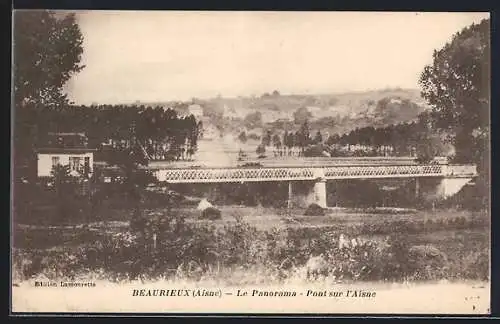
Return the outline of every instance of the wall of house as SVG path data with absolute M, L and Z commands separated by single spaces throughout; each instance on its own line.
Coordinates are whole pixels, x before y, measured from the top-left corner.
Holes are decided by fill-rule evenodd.
M 37 167 L 37 171 L 38 177 L 46 177 L 51 176 L 52 164 L 52 157 L 59 157 L 59 163 L 62 165 L 69 165 L 69 157 L 79 157 L 81 160 L 81 165 L 83 168 L 85 157 L 89 157 L 89 164 L 92 171 L 93 165 L 93 152 L 88 152 L 86 153 L 59 153 L 55 154 L 45 153 L 39 153 L 38 156 Z

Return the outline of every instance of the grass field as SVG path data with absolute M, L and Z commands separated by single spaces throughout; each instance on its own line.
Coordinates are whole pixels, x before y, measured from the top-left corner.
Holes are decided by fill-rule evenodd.
M 290 210 L 228 206 L 221 207 L 222 219 L 212 221 L 199 219 L 200 212 L 191 207 L 171 211 L 169 216 L 166 210 L 160 209 L 146 211 L 148 217 L 160 219 L 184 219 L 181 230 L 172 225 L 158 232 L 158 246 L 151 250 L 151 234 L 145 234 L 140 240 L 130 233 L 126 213 L 117 213 L 116 220 L 69 226 L 53 226 L 17 225 L 14 234 L 14 260 L 17 269 L 16 280 L 25 280 L 35 276 L 83 275 L 94 272 L 101 273 L 105 277 L 119 271 L 127 273 L 125 279 L 132 270 L 128 268 L 117 270 L 111 266 L 134 261 L 151 270 L 149 275 L 156 278 L 174 273 L 177 277 L 191 276 L 193 269 L 180 270 L 190 260 L 196 263 L 199 270 L 195 278 L 222 278 L 228 283 L 260 283 L 262 279 L 273 282 L 295 277 L 306 268 L 308 260 L 320 254 L 325 255 L 328 262 L 329 275 L 335 273 L 344 280 L 385 280 L 393 276 L 394 280 L 469 279 L 485 280 L 489 275 L 489 262 L 490 240 L 488 215 L 478 212 L 443 210 L 431 212 L 410 210 L 380 209 L 369 212 L 331 208 L 325 216 L 303 216 L 303 210 L 297 209 Z M 404 274 L 398 268 L 405 267 L 412 248 L 429 249 L 440 255 L 439 260 L 422 255 L 416 256 L 411 269 L 406 269 Z M 38 260 L 39 265 L 26 274 L 19 268 L 19 260 Z M 88 249 L 96 250 L 102 262 L 93 268 L 88 266 Z M 339 247 L 341 236 L 347 242 L 356 241 L 347 250 Z M 381 269 L 392 263 L 395 265 L 385 273 Z M 367 267 L 372 269 L 370 274 L 361 273 Z
M 330 208 L 324 216 L 304 216 L 304 209 L 288 210 L 258 207 L 221 206 L 222 218 L 214 221 L 199 219 L 201 212 L 192 207 L 168 211 L 162 208 L 144 211 L 149 219 L 168 219 L 168 227 L 153 227 L 138 237 L 130 232 L 129 211 L 118 211 L 106 221 L 68 226 L 16 225 L 14 236 L 13 303 L 15 311 L 124 311 L 271 312 L 287 311 L 291 312 L 412 313 L 489 313 L 489 290 L 490 230 L 489 215 L 479 212 L 448 210 L 424 211 L 397 209 L 377 209 L 365 210 Z M 130 295 L 133 289 L 171 289 L 175 288 L 215 288 L 236 293 L 237 289 L 256 290 L 294 290 L 299 291 L 333 289 L 337 290 L 360 289 L 376 291 L 379 297 L 372 300 L 327 299 L 298 297 L 287 302 L 280 298 L 245 298 L 238 303 L 236 298 L 220 298 L 203 301 L 175 299 L 166 303 L 157 297 L 141 303 Z M 77 288 L 58 289 L 34 287 L 34 281 L 64 281 L 95 282 L 97 290 Z M 150 231 L 155 228 L 158 234 L 157 245 L 152 249 Z M 48 303 L 39 303 L 43 297 Z M 115 303 L 103 301 L 116 299 Z
M 450 210 L 420 211 L 409 209 L 381 208 L 370 210 L 359 210 L 343 208 L 330 208 L 324 216 L 304 216 L 304 209 L 290 209 L 259 207 L 229 206 L 219 206 L 222 218 L 217 220 L 207 220 L 199 219 L 200 212 L 192 207 L 174 209 L 172 212 L 185 218 L 188 223 L 214 225 L 219 227 L 230 224 L 235 224 L 239 218 L 249 225 L 261 230 L 271 230 L 275 228 L 322 228 L 342 230 L 348 232 L 357 228 L 362 234 L 375 235 L 379 233 L 370 233 L 368 227 L 374 225 L 385 226 L 389 235 L 392 226 L 403 223 L 424 223 L 419 234 L 427 232 L 433 233 L 441 232 L 440 227 L 446 232 L 450 227 L 462 230 L 466 230 L 476 223 L 485 228 L 489 227 L 489 218 L 481 212 Z M 126 210 L 116 210 L 109 216 L 107 221 L 94 222 L 85 224 L 58 226 L 30 225 L 16 224 L 13 246 L 21 248 L 30 246 L 43 246 L 48 244 L 46 232 L 54 232 L 51 236 L 63 243 L 81 244 L 78 240 L 74 240 L 75 235 L 85 229 L 98 233 L 117 233 L 127 229 L 129 225 L 130 211 Z M 159 208 L 146 211 L 149 215 L 161 216 L 168 214 L 167 210 Z M 41 239 L 29 238 L 38 234 L 42 236 L 46 242 L 40 242 Z M 368 233 L 362 233 L 364 227 Z

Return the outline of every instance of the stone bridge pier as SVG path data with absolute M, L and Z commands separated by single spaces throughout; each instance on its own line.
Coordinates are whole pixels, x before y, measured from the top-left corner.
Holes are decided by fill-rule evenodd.
M 470 177 L 463 177 L 450 176 L 442 178 L 416 178 L 415 183 L 415 199 L 421 199 L 428 202 L 435 202 L 439 201 L 444 200 L 458 193 L 463 187 L 473 179 Z
M 315 203 L 324 208 L 327 208 L 327 196 L 326 183 L 327 181 L 325 177 L 322 169 L 315 170 L 315 180 L 311 181 L 289 181 L 288 186 L 288 207 L 308 207 L 311 203 Z
M 384 180 L 415 179 L 415 196 L 430 201 L 446 199 L 456 194 L 469 182 L 478 175 L 475 165 L 453 165 L 441 163 L 434 163 L 426 165 L 410 164 L 347 165 L 291 167 L 219 168 L 192 168 L 172 169 L 164 167 L 152 169 L 160 182 L 171 183 L 197 184 L 234 183 L 257 182 L 283 182 L 288 183 L 288 206 L 307 206 L 314 202 L 322 207 L 327 207 L 327 181 L 338 181 L 371 180 L 376 183 Z M 400 189 L 405 191 L 404 195 L 409 195 L 408 186 L 400 186 Z M 264 196 L 272 189 L 264 184 L 265 188 L 270 190 L 264 190 Z
M 454 174 L 452 171 L 456 169 L 444 170 L 446 175 L 442 177 L 415 177 L 415 198 L 430 202 L 436 202 L 444 200 L 451 197 L 457 193 L 475 177 L 465 173 Z M 315 180 L 297 181 L 288 181 L 288 207 L 298 207 L 305 208 L 312 203 L 317 204 L 323 208 L 327 208 L 327 180 L 324 175 L 323 170 L 319 169 L 314 174 Z

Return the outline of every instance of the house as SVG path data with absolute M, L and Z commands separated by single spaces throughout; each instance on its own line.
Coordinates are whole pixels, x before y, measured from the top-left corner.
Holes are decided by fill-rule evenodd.
M 84 175 L 88 177 L 92 175 L 94 156 L 95 149 L 88 148 L 87 143 L 87 138 L 84 133 L 49 133 L 47 137 L 42 141 L 44 143 L 36 150 L 37 158 L 37 177 L 50 177 L 53 167 L 57 165 L 69 165 L 72 175 L 77 176 Z

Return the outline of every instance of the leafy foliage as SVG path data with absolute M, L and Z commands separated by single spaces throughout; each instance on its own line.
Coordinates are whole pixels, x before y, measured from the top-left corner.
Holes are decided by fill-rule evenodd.
M 243 143 L 246 143 L 247 141 L 247 136 L 245 131 L 242 131 L 238 136 L 238 140 Z
M 316 134 L 313 141 L 314 144 L 321 144 L 323 142 L 323 138 L 321 132 L 318 130 L 316 133 Z
M 260 158 L 260 156 L 264 156 L 264 155 L 266 151 L 266 146 L 263 144 L 261 144 L 257 147 L 256 152 L 259 156 Z
M 324 208 L 323 208 L 318 205 L 313 203 L 309 205 L 304 213 L 305 216 L 324 216 L 325 212 Z
M 88 137 L 88 146 L 93 147 L 102 147 L 104 152 L 110 150 L 119 155 L 118 151 L 129 149 L 133 146 L 140 144 L 136 149 L 141 150 L 133 153 L 143 155 L 144 151 L 152 160 L 165 159 L 163 160 L 189 159 L 197 150 L 198 140 L 201 136 L 202 126 L 193 115 L 185 116 L 179 116 L 175 110 L 170 108 L 143 106 L 107 105 L 91 106 L 76 106 L 72 105 L 60 110 L 54 110 L 47 107 L 40 107 L 36 109 L 27 106 L 23 114 L 30 117 L 31 123 L 46 131 L 39 135 L 34 144 L 47 142 L 46 136 L 49 131 L 84 132 Z M 107 146 L 102 145 L 106 142 Z
M 293 117 L 295 124 L 302 124 L 312 118 L 312 113 L 305 107 L 300 107 L 300 108 L 296 110 L 293 114 Z
M 85 66 L 80 64 L 83 47 L 83 37 L 73 13 L 60 18 L 53 12 L 42 10 L 34 10 L 32 11 L 15 11 L 14 16 L 14 33 L 13 37 L 14 43 L 14 92 L 16 105 L 31 103 L 60 106 L 68 101 L 63 91 L 63 87 L 73 74 L 82 70 Z
M 41 274 L 51 279 L 71 278 L 81 273 L 102 273 L 112 280 L 172 278 L 198 280 L 217 273 L 213 269 L 225 269 L 233 272 L 237 268 L 250 270 L 264 266 L 275 282 L 290 279 L 307 269 L 302 280 L 315 280 L 324 275 L 339 281 L 363 280 L 370 281 L 384 280 L 399 281 L 407 280 L 468 279 L 487 279 L 489 275 L 487 240 L 469 242 L 461 235 L 450 237 L 448 245 L 426 244 L 413 240 L 409 243 L 408 236 L 416 233 L 413 229 L 414 221 L 408 220 L 394 227 L 390 223 L 371 227 L 364 225 L 355 231 L 342 227 L 275 228 L 265 231 L 259 230 L 238 218 L 232 223 L 222 227 L 206 222 L 199 224 L 188 223 L 183 217 L 170 213 L 148 214 L 142 231 L 127 231 L 116 233 L 101 233 L 99 238 L 87 239 L 84 244 L 74 248 L 67 247 L 57 250 L 15 250 L 14 260 L 17 271 L 24 279 Z M 450 222 L 426 230 L 440 231 L 459 225 Z M 367 239 L 366 235 L 386 234 L 380 239 Z M 323 261 L 314 266 L 310 261 L 317 256 Z M 456 250 L 457 240 L 468 246 Z M 461 228 L 472 228 L 466 222 Z
M 33 149 L 41 135 L 47 132 L 46 124 L 40 124 L 40 111 L 44 106 L 53 109 L 60 109 L 69 102 L 63 91 L 63 87 L 73 74 L 80 72 L 85 66 L 80 63 L 83 50 L 83 38 L 74 14 L 62 15 L 57 16 L 54 12 L 43 10 L 33 10 L 31 11 L 15 11 L 13 18 L 13 72 L 14 76 L 13 83 L 15 127 L 13 137 L 16 160 L 16 169 L 14 173 L 15 177 L 27 177 L 34 178 L 36 174 L 34 164 Z M 28 166 L 21 170 L 19 166 Z
M 418 121 L 398 124 L 380 128 L 369 127 L 357 128 L 350 132 L 342 135 L 333 134 L 326 140 L 326 144 L 331 145 L 362 145 L 372 147 L 374 155 L 401 155 L 406 156 L 412 154 L 415 150 L 418 157 L 422 162 L 427 161 L 436 156 L 446 154 L 448 149 L 445 144 L 440 134 L 433 131 L 429 126 L 429 113 L 421 113 Z M 342 154 L 339 152 L 331 152 L 335 155 Z
M 272 132 L 270 130 L 266 130 L 263 135 L 262 137 L 261 144 L 264 146 L 270 146 L 272 138 Z
M 262 113 L 259 111 L 255 111 L 257 112 L 250 113 L 245 116 L 244 121 L 244 125 L 249 129 L 253 129 L 258 127 L 262 127 L 263 124 L 262 119 Z
M 432 105 L 434 122 L 437 127 L 448 131 L 456 148 L 456 160 L 462 162 L 469 162 L 475 160 L 475 137 L 483 138 L 488 136 L 489 120 L 490 94 L 490 22 L 488 18 L 477 24 L 473 24 L 454 35 L 452 40 L 439 50 L 433 52 L 433 63 L 425 68 L 420 78 L 420 83 L 423 97 Z

